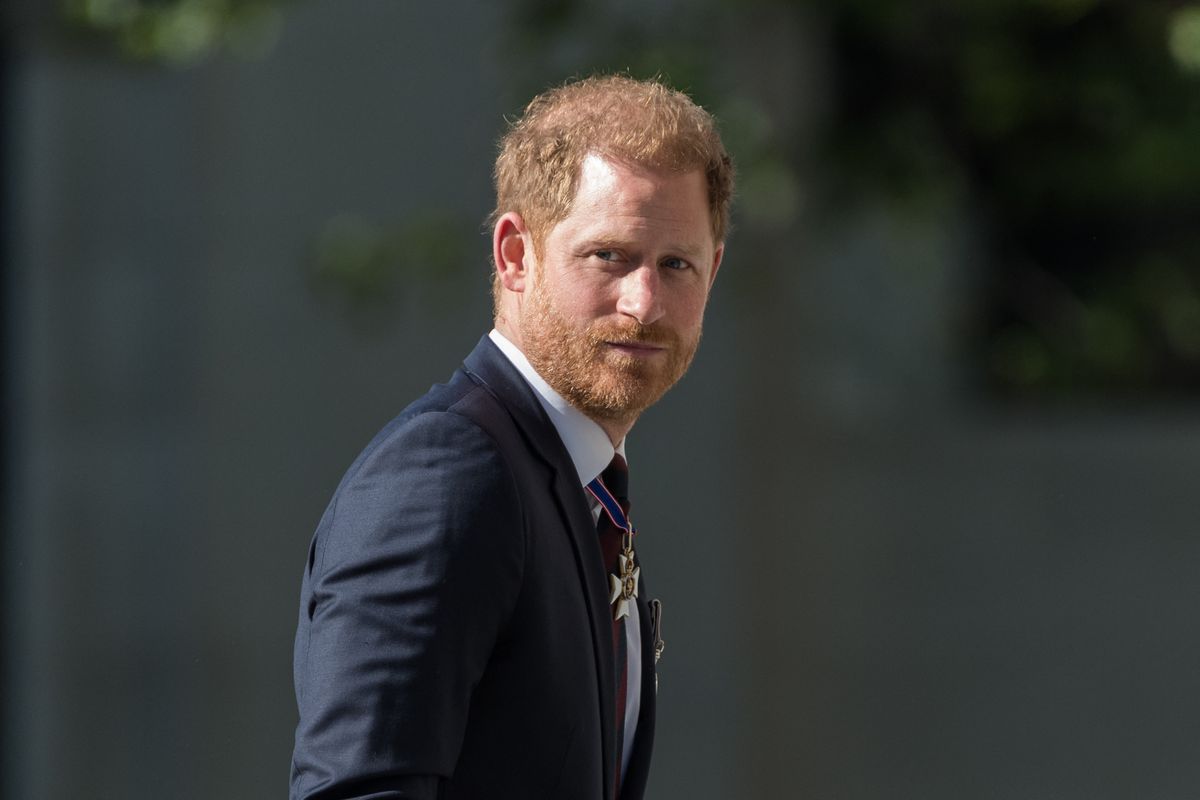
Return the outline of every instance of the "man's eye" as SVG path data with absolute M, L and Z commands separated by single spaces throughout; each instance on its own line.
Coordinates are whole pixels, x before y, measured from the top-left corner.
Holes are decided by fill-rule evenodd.
M 661 262 L 663 267 L 673 270 L 680 270 L 685 269 L 690 265 L 684 260 L 679 258 L 671 257 L 665 259 Z

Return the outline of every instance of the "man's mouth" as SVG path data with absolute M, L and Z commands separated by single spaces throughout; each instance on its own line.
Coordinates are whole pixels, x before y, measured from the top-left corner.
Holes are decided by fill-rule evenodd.
M 605 344 L 619 352 L 633 356 L 644 357 L 652 356 L 666 351 L 666 347 L 662 345 L 647 342 L 635 341 L 606 341 Z

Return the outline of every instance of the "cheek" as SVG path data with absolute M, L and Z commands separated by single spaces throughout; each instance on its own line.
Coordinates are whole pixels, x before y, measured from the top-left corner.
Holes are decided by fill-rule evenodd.
M 563 292 L 561 297 L 564 308 L 581 317 L 598 317 L 613 313 L 616 307 L 619 292 L 613 282 L 600 280 L 596 281 L 583 278 L 576 281 L 570 289 Z
M 707 302 L 707 293 L 697 291 L 686 293 L 679 297 L 675 306 L 674 317 L 679 325 L 689 327 L 698 326 L 702 320 Z
M 562 319 L 576 325 L 585 324 L 610 314 L 615 306 L 615 301 L 610 301 L 604 291 L 580 281 L 570 284 L 557 284 L 548 294 L 547 298 L 555 313 Z

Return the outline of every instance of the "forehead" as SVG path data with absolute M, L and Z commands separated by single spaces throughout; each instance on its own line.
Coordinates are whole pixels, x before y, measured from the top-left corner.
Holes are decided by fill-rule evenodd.
M 708 229 L 710 216 L 705 181 L 700 169 L 681 173 L 657 169 L 589 153 L 581 163 L 579 181 L 575 197 L 566 219 L 576 223 L 611 221 L 623 218 L 668 223 L 674 226 Z
M 594 153 L 590 153 L 584 157 L 580 167 L 580 185 L 589 184 L 599 187 L 614 187 L 617 179 L 617 163 Z M 632 170 L 637 169 L 634 165 L 620 165 Z

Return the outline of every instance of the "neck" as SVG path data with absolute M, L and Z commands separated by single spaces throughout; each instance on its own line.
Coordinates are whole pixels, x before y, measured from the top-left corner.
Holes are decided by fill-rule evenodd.
M 622 421 L 599 419 L 591 417 L 601 428 L 608 436 L 615 449 L 624 439 L 633 426 L 635 420 Z
M 614 447 L 618 446 L 632 428 L 637 419 L 636 415 L 630 418 L 597 418 L 580 409 L 586 415 L 600 426 L 610 440 Z M 506 339 L 524 353 L 525 351 L 519 327 L 510 323 L 502 313 L 494 316 L 493 325 Z
M 503 315 L 498 315 L 494 317 L 493 326 L 499 332 L 519 349 L 524 353 L 524 347 L 521 340 L 519 328 L 517 326 L 511 325 Z

